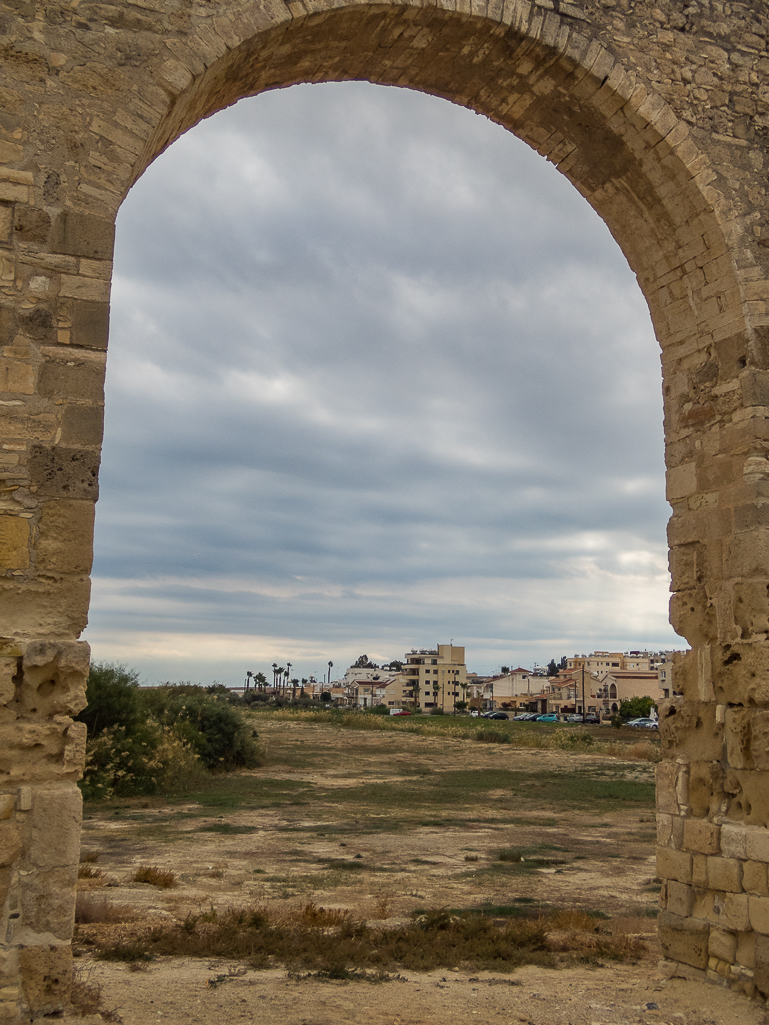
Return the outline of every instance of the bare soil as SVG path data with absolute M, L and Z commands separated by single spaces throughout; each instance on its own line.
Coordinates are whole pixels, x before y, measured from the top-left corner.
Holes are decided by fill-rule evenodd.
M 130 1025 L 152 1021 L 178 1023 L 241 1020 L 290 1025 L 343 1025 L 354 1022 L 427 1025 L 464 1020 L 535 1025 L 612 1025 L 650 1021 L 681 1025 L 755 1025 L 765 1022 L 765 1009 L 726 989 L 667 977 L 659 961 L 654 917 L 657 900 L 651 784 L 654 766 L 643 762 L 403 734 L 364 733 L 293 722 L 263 722 L 258 729 L 271 758 L 265 767 L 216 784 L 180 801 L 121 801 L 87 808 L 82 853 L 94 875 L 80 880 L 81 900 L 94 916 L 114 920 L 79 925 L 75 944 L 81 981 L 101 988 L 102 1006 Z M 508 972 L 479 971 L 462 964 L 428 972 L 400 971 L 398 979 L 382 983 L 317 980 L 275 964 L 265 971 L 225 959 L 162 958 L 140 966 L 95 961 L 93 940 L 128 938 L 153 924 L 170 923 L 210 908 L 260 905 L 278 914 L 309 904 L 352 911 L 355 917 L 387 927 L 409 920 L 411 912 L 444 907 L 462 909 L 520 904 L 589 910 L 606 932 L 643 938 L 645 948 L 629 963 L 600 963 L 554 970 L 528 966 Z M 137 869 L 150 866 L 173 873 L 176 885 L 168 889 L 132 881 Z

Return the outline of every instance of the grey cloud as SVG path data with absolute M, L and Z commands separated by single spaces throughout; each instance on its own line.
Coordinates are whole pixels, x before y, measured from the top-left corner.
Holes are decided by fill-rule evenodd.
M 495 125 L 434 98 L 350 83 L 343 86 L 295 88 L 241 104 L 191 132 L 154 165 L 126 201 L 119 221 L 105 444 L 95 575 L 126 583 L 102 607 L 97 579 L 91 629 L 198 631 L 207 623 L 222 631 L 347 639 L 373 631 L 432 644 L 436 630 L 488 639 L 516 630 L 521 639 L 567 634 L 569 625 L 517 610 L 517 627 L 502 611 L 465 604 L 451 615 L 425 598 L 354 596 L 360 583 L 415 584 L 447 576 L 556 581 L 570 558 L 581 558 L 579 544 L 567 540 L 590 530 L 603 538 L 591 565 L 622 577 L 624 552 L 638 547 L 661 557 L 667 507 L 663 500 L 661 406 L 657 349 L 642 299 L 606 228 L 556 173 Z M 280 582 L 301 574 L 349 596 L 343 601 L 317 595 L 276 600 L 218 590 L 215 576 Z M 162 582 L 188 577 L 209 581 L 203 588 Z M 142 582 L 157 582 L 151 604 Z M 603 634 L 615 628 L 604 612 Z

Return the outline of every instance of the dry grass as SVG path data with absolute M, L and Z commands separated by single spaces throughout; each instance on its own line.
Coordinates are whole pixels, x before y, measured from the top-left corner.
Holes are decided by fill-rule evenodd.
M 103 874 L 101 870 L 97 868 L 92 868 L 90 864 L 80 864 L 78 868 L 77 878 L 81 880 L 84 879 L 93 880 L 102 878 Z
M 76 898 L 75 917 L 75 923 L 82 924 L 121 923 L 132 921 L 137 917 L 131 906 L 125 905 L 111 904 L 104 895 L 96 895 L 87 892 L 78 894 Z
M 537 910 L 500 921 L 478 912 L 438 909 L 426 912 L 409 924 L 389 928 L 373 927 L 354 919 L 349 911 L 322 908 L 311 902 L 300 908 L 277 915 L 262 906 L 206 912 L 169 927 L 163 926 L 115 945 L 101 945 L 99 955 L 104 960 L 145 961 L 157 956 L 217 957 L 244 960 L 260 969 L 280 963 L 290 968 L 329 972 L 371 969 L 394 972 L 404 968 L 419 972 L 462 965 L 472 970 L 510 969 L 526 963 L 549 967 L 609 959 L 622 960 L 638 956 L 644 950 L 642 941 L 633 937 L 598 932 L 595 919 L 581 912 L 542 914 Z
M 90 974 L 75 966 L 73 973 L 70 992 L 70 1007 L 78 1016 L 83 1017 L 99 1014 L 102 1019 L 107 1022 L 121 1022 L 120 1017 L 114 1009 L 106 1009 L 103 1005 L 102 991 L 99 984 L 91 981 Z
M 163 870 L 155 866 L 140 866 L 134 873 L 132 878 L 134 882 L 147 883 L 157 887 L 167 889 L 177 887 L 176 877 L 173 871 Z

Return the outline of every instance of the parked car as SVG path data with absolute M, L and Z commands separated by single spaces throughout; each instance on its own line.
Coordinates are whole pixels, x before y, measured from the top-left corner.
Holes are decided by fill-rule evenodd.
M 409 711 L 400 710 L 402 711 L 394 711 L 390 713 L 393 716 L 411 716 L 412 713 Z
M 595 725 L 600 724 L 600 718 L 597 714 L 593 713 L 587 713 L 584 720 L 585 724 L 593 724 Z
M 508 720 L 509 716 L 507 712 L 501 711 L 494 711 L 485 715 L 485 718 L 493 720 Z
M 658 731 L 659 727 L 659 724 L 657 720 L 653 720 L 653 721 L 649 723 L 646 727 L 648 729 L 653 729 L 651 730 L 657 729 Z
M 656 721 L 648 717 L 643 717 L 628 722 L 625 724 L 632 727 L 641 728 L 647 728 Z
M 559 721 L 559 716 L 555 713 L 544 713 L 546 714 L 539 715 L 536 719 L 537 722 L 550 723 Z

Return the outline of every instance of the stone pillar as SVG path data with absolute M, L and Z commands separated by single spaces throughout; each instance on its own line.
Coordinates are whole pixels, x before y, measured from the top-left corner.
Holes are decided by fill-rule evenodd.
M 673 686 L 676 696 L 660 710 L 664 760 L 657 773 L 658 871 L 662 884 L 659 932 L 664 955 L 679 964 L 676 973 L 708 979 L 754 995 L 769 996 L 769 595 L 769 380 L 759 332 L 728 339 L 711 350 L 709 359 L 681 363 L 667 381 L 673 382 L 666 407 L 669 448 L 680 461 L 669 474 L 671 564 L 675 594 L 671 603 L 671 621 L 693 646 L 673 662 Z
M 88 645 L 80 642 L 31 641 L 19 643 L 5 642 L 0 648 L 0 924 L 0 1020 L 59 1012 L 68 997 L 71 975 L 71 942 L 80 839 L 81 797 L 75 781 L 81 773 L 85 746 L 85 726 L 69 718 L 84 706 L 84 683 L 89 657 Z
M 81 803 L 78 786 L 85 755 L 85 727 L 70 718 L 84 707 L 90 649 L 78 639 L 87 621 L 93 528 L 103 415 L 103 389 L 113 231 L 111 218 L 61 208 L 60 177 L 45 165 L 61 158 L 52 143 L 51 157 L 36 156 L 35 173 L 0 166 L 0 1021 L 61 1012 L 69 994 Z M 0 120 L 0 160 L 22 162 L 30 128 L 6 112 Z

